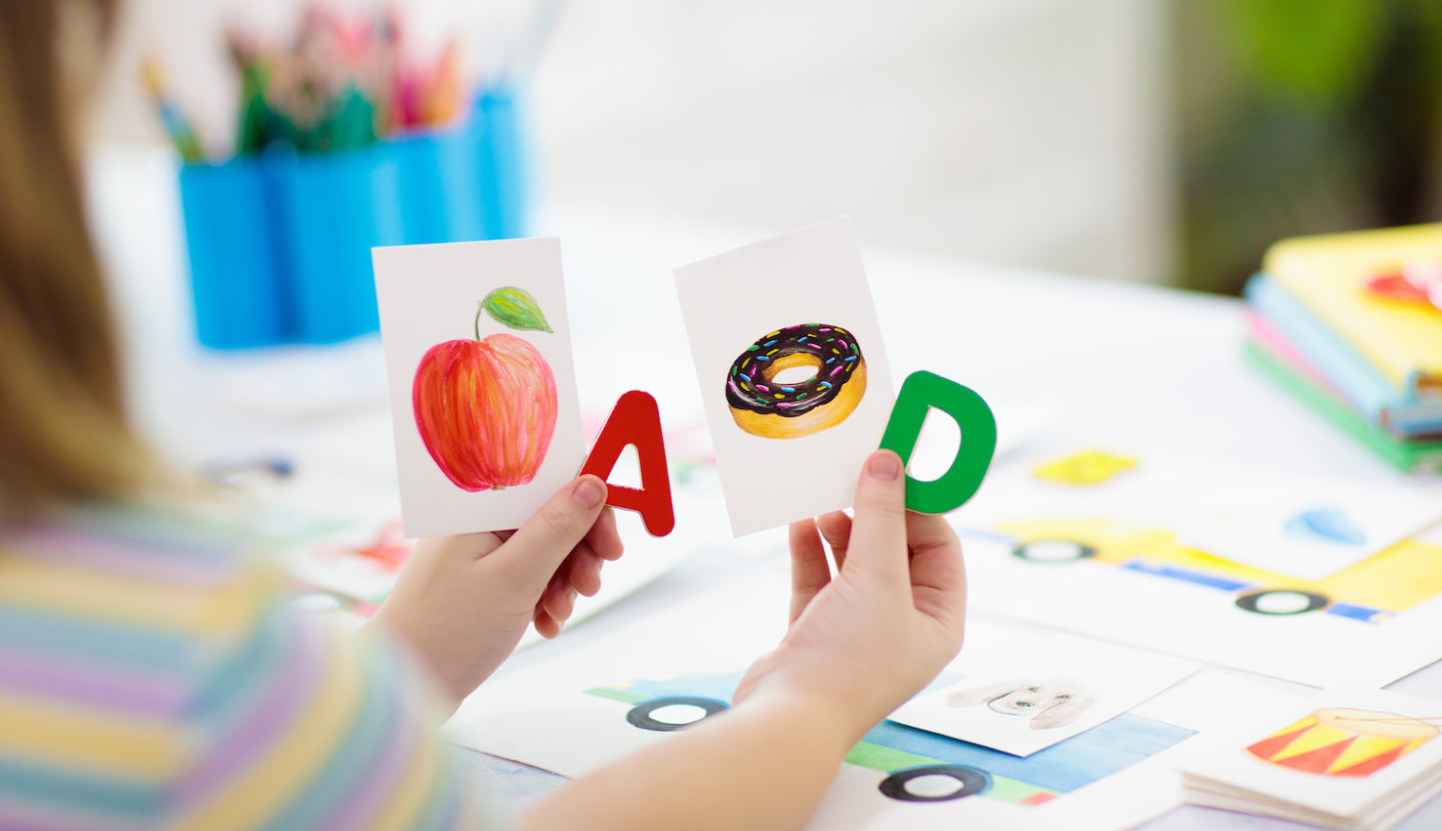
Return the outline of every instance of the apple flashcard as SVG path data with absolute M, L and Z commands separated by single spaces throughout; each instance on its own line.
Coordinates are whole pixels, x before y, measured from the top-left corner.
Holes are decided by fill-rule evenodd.
M 890 371 L 851 219 L 844 216 L 675 269 L 675 278 L 733 531 L 738 536 L 851 506 L 864 458 L 879 445 L 895 400 Z
M 375 248 L 372 252 L 389 384 L 405 534 L 410 537 L 514 529 L 528 519 L 560 488 L 574 478 L 585 457 L 558 239 L 544 238 Z

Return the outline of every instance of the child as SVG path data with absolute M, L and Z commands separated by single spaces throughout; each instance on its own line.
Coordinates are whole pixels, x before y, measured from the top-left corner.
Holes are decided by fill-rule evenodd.
M 516 532 L 422 539 L 376 619 L 354 638 L 336 635 L 294 615 L 277 594 L 277 576 L 248 555 L 245 533 L 219 520 L 156 462 L 127 424 L 112 325 L 94 254 L 86 235 L 68 119 L 75 98 L 80 37 L 107 29 L 113 10 L 109 0 L 0 0 L 0 640 L 0 827 L 44 829 L 492 828 L 432 734 L 435 692 L 451 707 L 497 668 L 529 624 L 551 638 L 570 614 L 575 594 L 598 591 L 600 563 L 622 555 L 603 481 L 588 475 L 568 484 Z M 520 820 L 526 828 L 723 829 L 798 828 L 827 788 L 842 758 L 870 727 L 926 684 L 961 647 L 965 588 L 959 543 L 943 519 L 904 512 L 902 465 L 883 450 L 867 459 L 853 520 L 840 512 L 790 527 L 793 583 L 789 633 L 743 677 L 730 711 L 554 793 Z

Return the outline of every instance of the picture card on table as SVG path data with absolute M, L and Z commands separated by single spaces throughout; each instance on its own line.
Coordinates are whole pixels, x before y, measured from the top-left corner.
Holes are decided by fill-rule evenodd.
M 733 532 L 739 536 L 851 506 L 865 456 L 878 447 L 895 399 L 891 374 L 851 218 L 844 216 L 675 269 L 675 278 Z
M 1269 470 L 1223 464 L 1184 455 L 1132 452 L 1122 449 L 1077 448 L 1062 454 L 1049 453 L 994 475 L 991 486 L 968 507 L 971 518 L 992 517 L 1010 524 L 1041 518 L 1109 519 L 1171 536 L 1175 543 L 1212 557 L 1297 580 L 1321 581 L 1382 553 L 1442 518 L 1442 501 L 1426 488 L 1312 475 L 1306 477 Z
M 1302 477 L 1270 473 L 1241 476 L 1231 471 L 1200 466 L 1194 479 L 1197 515 L 1179 528 L 1179 541 L 1192 548 L 1270 572 L 1308 580 L 1320 580 L 1382 552 L 1442 518 L 1442 500 L 1427 490 L 1327 477 Z
M 1098 726 L 1194 674 L 1201 666 L 1190 661 L 1069 637 L 1000 662 L 960 682 L 912 700 L 887 717 L 892 721 L 1025 757 Z
M 1280 708 L 1238 714 L 1236 729 L 1199 744 L 1179 765 L 1189 802 L 1271 815 L 1340 828 L 1386 828 L 1396 824 L 1442 788 L 1442 702 L 1378 690 L 1328 690 L 1313 698 Z
M 513 529 L 525 522 L 559 489 L 574 478 L 585 457 L 558 239 L 543 238 L 375 248 L 372 252 L 387 368 L 405 535 L 411 537 Z

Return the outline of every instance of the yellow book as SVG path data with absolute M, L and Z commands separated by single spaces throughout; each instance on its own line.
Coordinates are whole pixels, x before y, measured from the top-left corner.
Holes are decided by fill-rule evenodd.
M 1429 303 L 1388 299 L 1371 294 L 1366 283 L 1383 273 L 1397 273 L 1408 259 L 1442 260 L 1442 223 L 1418 226 L 1289 239 L 1272 245 L 1262 265 L 1268 275 L 1295 295 L 1329 326 L 1342 335 L 1404 394 L 1442 396 L 1442 311 Z

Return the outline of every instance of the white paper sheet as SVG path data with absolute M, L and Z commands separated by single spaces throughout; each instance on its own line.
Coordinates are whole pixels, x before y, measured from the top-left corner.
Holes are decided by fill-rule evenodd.
M 1177 542 L 1216 557 L 1277 575 L 1305 581 L 1321 580 L 1382 551 L 1442 518 L 1442 504 L 1428 491 L 1321 477 L 1302 478 L 1237 467 L 1227 467 L 1175 454 L 1146 454 L 1120 449 L 1077 448 L 1071 451 L 1032 454 L 1023 463 L 991 474 L 984 489 L 968 507 L 968 515 L 997 521 L 1025 516 L 1106 516 L 1173 532 Z M 1115 470 L 1105 475 L 1109 463 Z
M 844 764 L 807 827 L 819 831 L 892 828 L 1130 829 L 1180 804 L 1180 792 L 1169 761 L 1196 730 L 1213 728 L 1215 708 L 1288 694 L 1240 679 L 1203 673 L 1172 687 L 1131 712 L 1025 759 L 894 724 L 868 736 L 872 755 L 851 757 L 866 764 Z M 443 734 L 459 744 L 576 777 L 676 734 L 637 728 L 627 717 L 633 709 L 662 695 L 726 698 L 743 668 L 782 637 L 787 586 L 784 572 L 766 572 L 651 617 L 552 662 L 494 679 L 467 700 Z M 987 783 L 983 792 L 943 801 L 917 802 L 888 797 L 880 786 L 901 770 L 938 761 L 973 769 Z M 942 682 L 1066 636 L 1028 631 L 973 620 L 962 656 L 947 669 Z M 939 777 L 923 783 L 933 793 L 957 786 Z
M 574 478 L 585 457 L 558 240 L 550 238 L 376 248 L 373 252 L 406 535 L 412 537 L 512 529 L 529 519 L 558 489 Z M 528 294 L 550 330 L 518 329 L 479 311 L 480 304 L 493 291 L 512 287 Z M 421 422 L 429 425 L 423 438 Z
M 1142 488 L 1143 465 L 1118 470 L 1095 486 L 1079 487 L 1037 479 L 1032 472 L 1058 453 L 1022 456 L 992 473 L 976 498 L 951 519 L 964 536 L 972 607 L 1118 642 L 1321 687 L 1349 683 L 1382 686 L 1442 657 L 1442 544 L 1417 540 L 1401 543 L 1322 580 L 1304 581 L 1232 563 L 1183 546 L 1162 508 L 1181 500 Z M 1170 519 L 1189 511 L 1184 504 Z
M 879 443 L 895 399 L 890 370 L 851 220 L 842 217 L 675 269 L 675 279 L 733 530 L 737 536 L 851 506 L 863 460 Z M 777 372 L 774 367 L 790 360 L 798 363 Z

